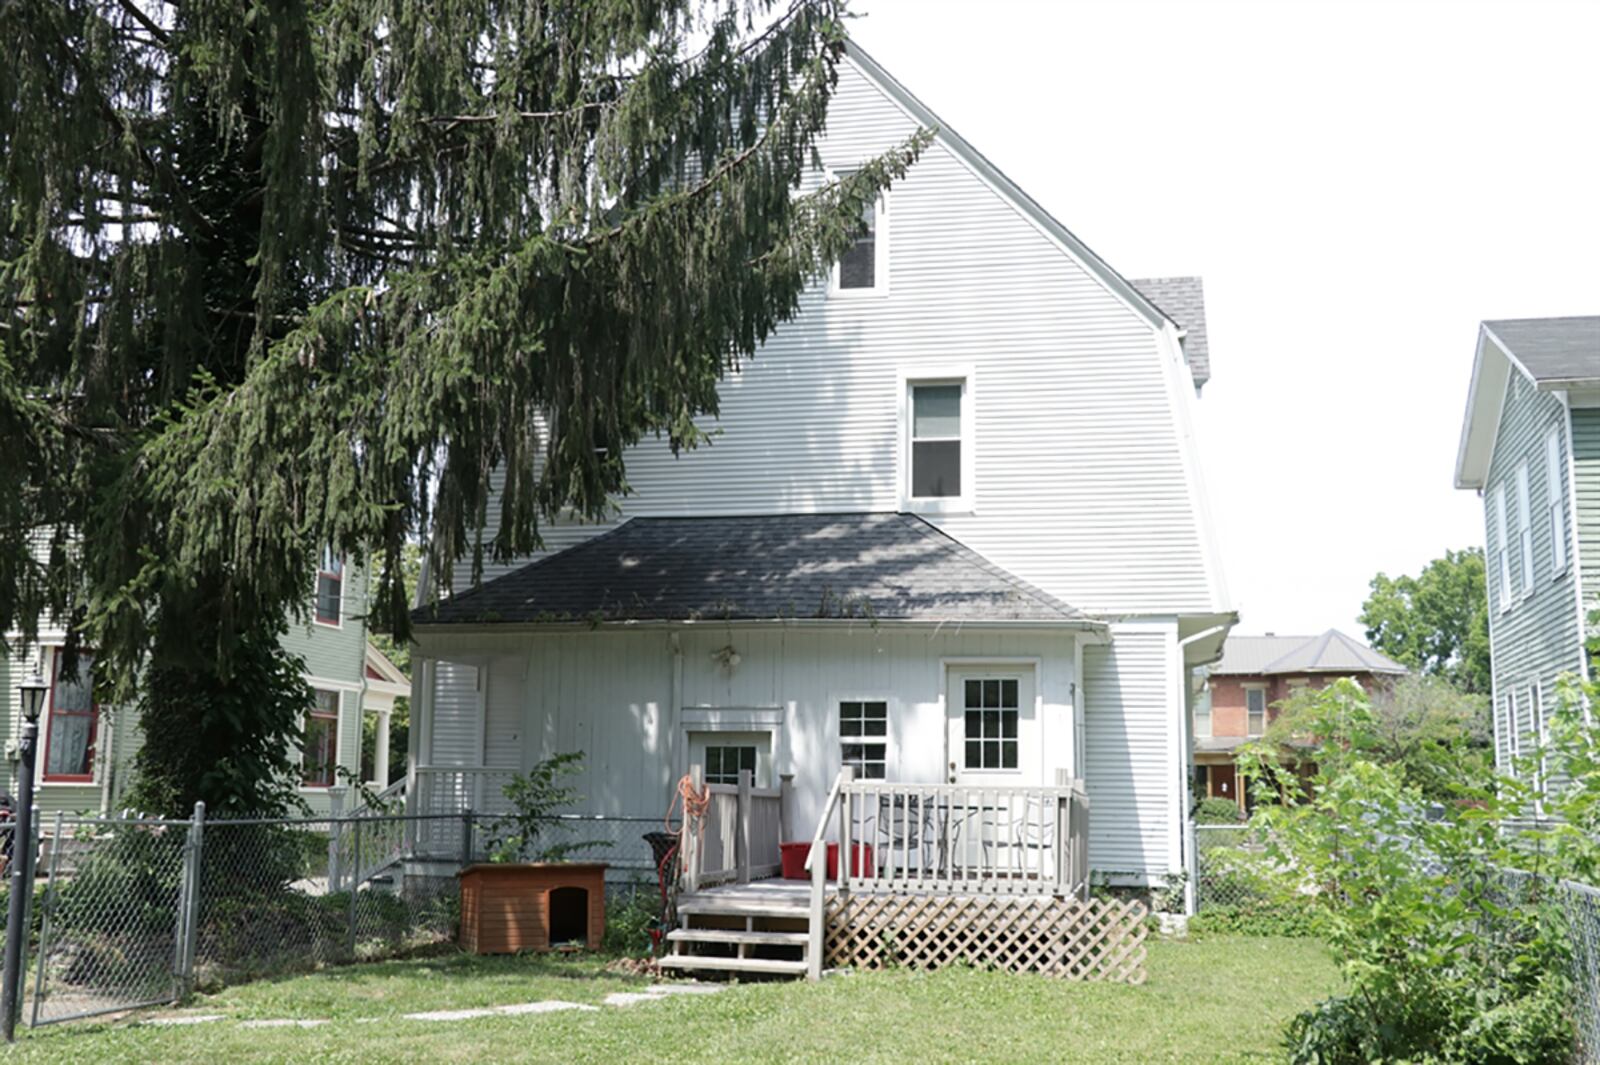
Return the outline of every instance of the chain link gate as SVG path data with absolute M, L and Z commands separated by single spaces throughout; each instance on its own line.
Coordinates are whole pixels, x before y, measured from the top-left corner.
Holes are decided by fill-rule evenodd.
M 185 995 L 193 964 L 193 943 L 203 811 L 190 821 L 54 818 L 27 1023 L 39 1026 L 140 1007 L 175 1002 Z
M 1251 852 L 1250 829 L 1242 825 L 1198 825 L 1194 825 L 1196 868 L 1196 909 L 1200 913 L 1221 907 L 1236 907 L 1261 900 L 1263 896 L 1256 876 L 1250 868 Z

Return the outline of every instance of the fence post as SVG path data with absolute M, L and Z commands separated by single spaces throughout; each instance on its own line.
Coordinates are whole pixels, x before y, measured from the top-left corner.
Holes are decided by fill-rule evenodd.
M 206 803 L 200 801 L 195 804 L 186 842 L 184 867 L 180 883 L 180 892 L 178 941 L 179 947 L 178 969 L 179 999 L 187 998 L 193 989 L 200 892 L 202 873 L 202 854 Z
M 461 864 L 463 868 L 473 863 L 474 850 L 473 841 L 474 820 L 473 809 L 469 806 L 462 814 L 463 830 Z
M 841 895 L 847 895 L 853 866 L 853 843 L 852 839 L 854 814 L 852 791 L 854 780 L 854 766 L 843 766 L 839 772 L 842 783 L 840 798 L 840 823 L 838 849 L 837 892 Z
M 345 790 L 343 786 L 334 786 L 327 789 L 330 805 L 328 865 L 328 884 L 327 889 L 330 893 L 338 891 L 342 882 L 341 837 L 339 819 L 343 811 Z
M 353 961 L 356 954 L 357 930 L 357 902 L 360 885 L 361 869 L 361 817 L 355 817 L 350 824 L 352 835 L 352 856 L 349 875 L 349 895 L 347 916 L 348 928 L 348 955 Z
M 752 837 L 752 812 L 753 798 L 751 793 L 753 786 L 753 775 L 751 771 L 741 769 L 739 773 L 738 780 L 736 833 L 736 858 L 738 882 L 742 884 L 750 881 L 750 860 Z
M 56 888 L 55 881 L 61 848 L 59 844 L 63 831 L 63 812 L 57 811 L 54 819 L 52 852 L 46 884 L 45 910 L 42 919 L 39 959 L 35 977 L 35 986 L 30 1019 L 30 1027 L 37 1027 L 44 993 L 44 972 L 48 954 L 51 912 Z M 18 978 L 17 1007 L 20 1013 L 22 990 L 25 980 L 28 937 L 25 936 L 22 944 Z M 36 838 L 28 851 L 30 865 L 26 872 L 26 878 L 31 886 L 36 878 L 36 865 L 42 841 Z M 31 931 L 31 915 L 33 900 L 33 892 L 31 888 L 24 904 L 24 928 Z M 37 838 L 41 823 L 35 808 L 33 823 L 33 831 Z

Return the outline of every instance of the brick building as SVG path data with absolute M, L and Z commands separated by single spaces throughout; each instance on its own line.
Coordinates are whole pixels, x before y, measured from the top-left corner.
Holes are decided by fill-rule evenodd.
M 1197 801 L 1207 797 L 1228 798 L 1246 806 L 1237 777 L 1235 754 L 1239 747 L 1262 733 L 1277 714 L 1277 705 L 1302 687 L 1319 688 L 1334 678 L 1349 677 L 1371 691 L 1407 673 L 1404 666 L 1339 631 L 1331 629 L 1317 636 L 1228 636 L 1222 659 L 1204 670 L 1204 688 L 1195 703 L 1193 726 L 1194 797 Z

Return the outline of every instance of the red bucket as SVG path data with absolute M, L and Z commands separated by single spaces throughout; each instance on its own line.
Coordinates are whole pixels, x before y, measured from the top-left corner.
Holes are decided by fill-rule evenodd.
M 869 873 L 875 870 L 873 849 L 871 845 L 859 842 L 852 845 L 850 876 L 861 877 L 864 870 Z M 827 879 L 838 880 L 839 858 L 839 843 L 829 842 L 827 850 Z
M 781 870 L 783 879 L 794 880 L 806 880 L 810 878 L 805 868 L 810 842 L 789 842 L 780 844 Z

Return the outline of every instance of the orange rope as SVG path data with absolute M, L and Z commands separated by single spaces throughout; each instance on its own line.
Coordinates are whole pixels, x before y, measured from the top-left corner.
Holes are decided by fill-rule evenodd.
M 709 810 L 710 800 L 709 784 L 703 784 L 697 792 L 691 775 L 684 775 L 678 783 L 675 793 L 664 820 L 665 829 L 669 833 L 676 833 L 681 830 L 673 826 L 672 820 L 673 812 L 681 805 L 685 819 L 699 820 L 702 833 L 705 814 Z

